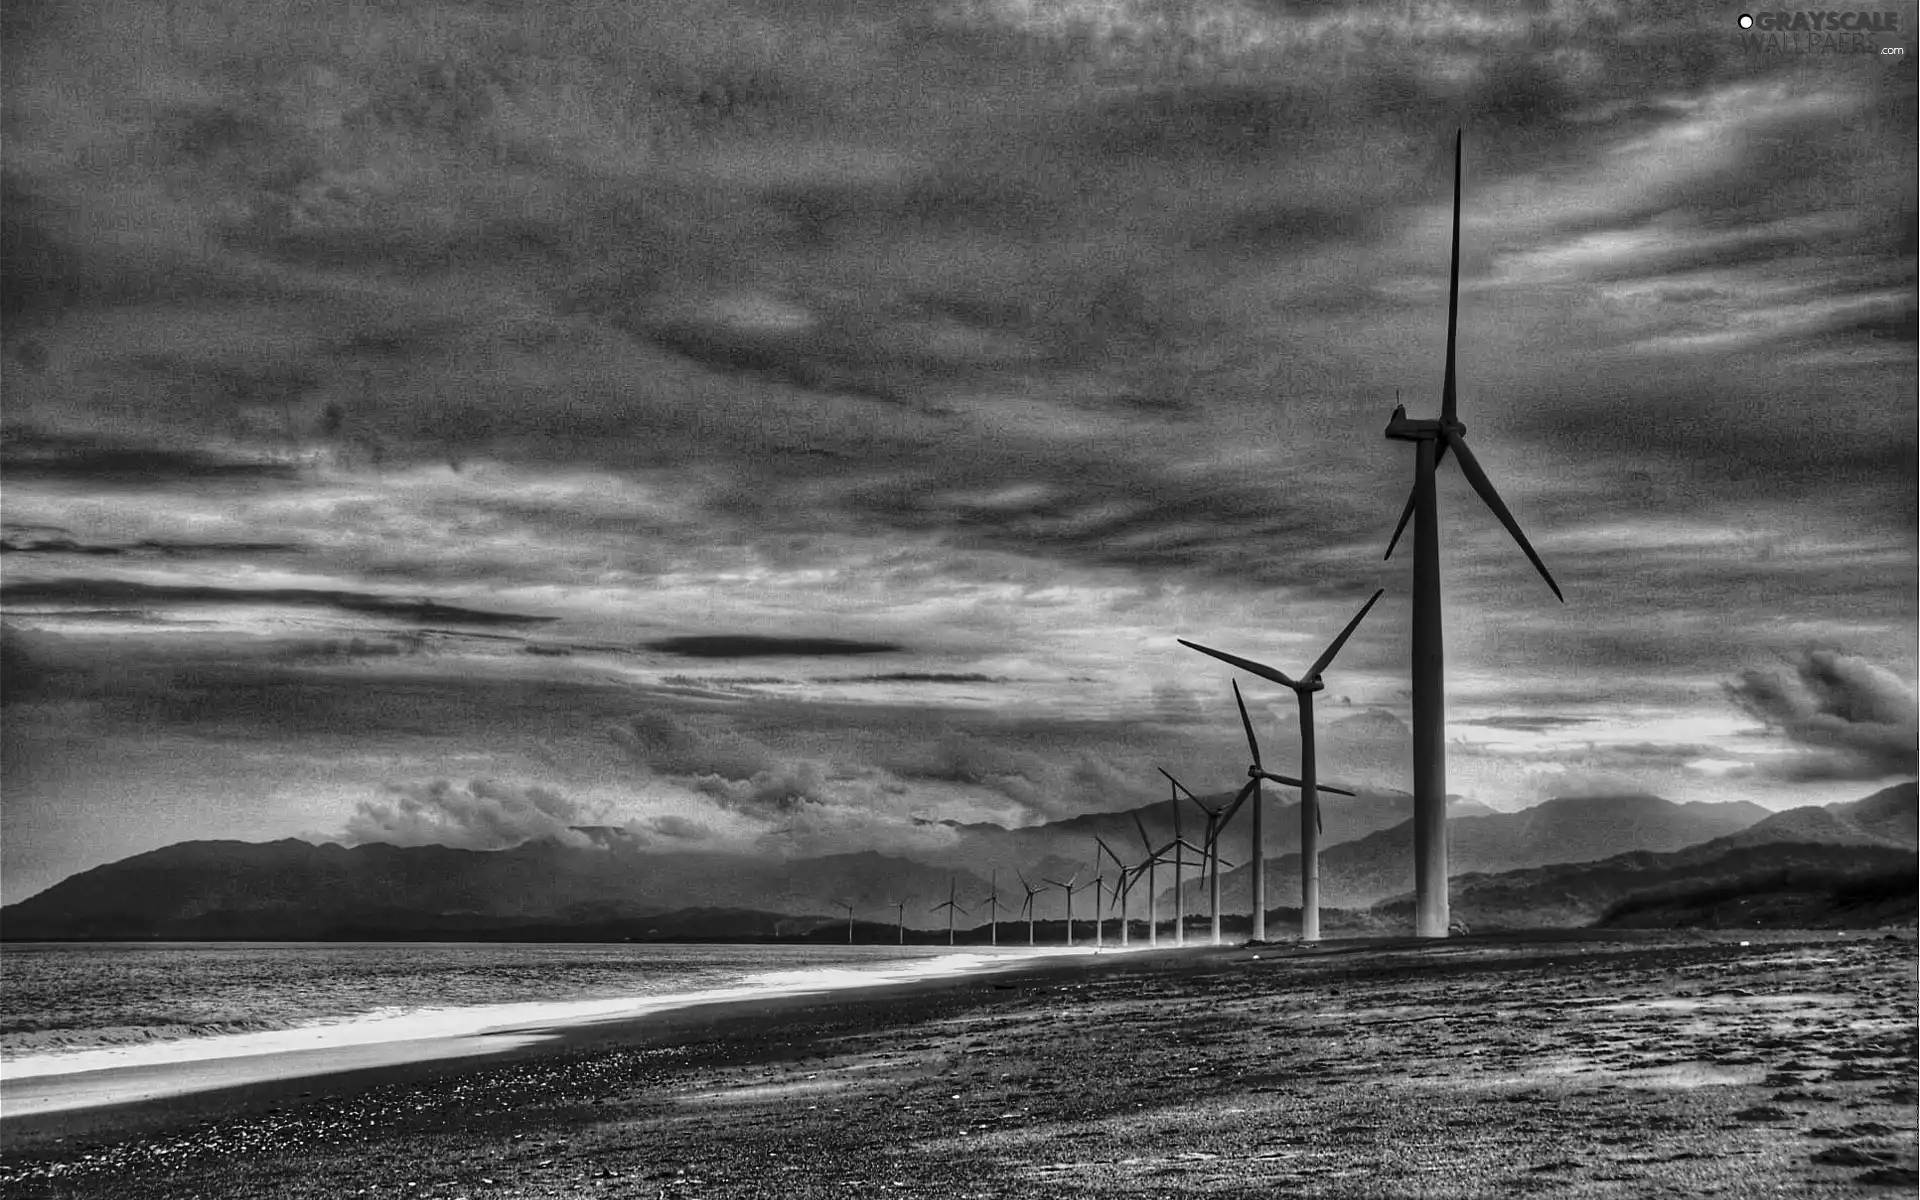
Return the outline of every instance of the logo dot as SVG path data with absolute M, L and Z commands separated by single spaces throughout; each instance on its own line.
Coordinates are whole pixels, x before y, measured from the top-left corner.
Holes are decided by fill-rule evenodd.
M 1754 18 L 1748 14 L 1741 14 L 1738 19 L 1738 26 L 1743 29 L 1748 29 L 1752 27 L 1754 23 Z

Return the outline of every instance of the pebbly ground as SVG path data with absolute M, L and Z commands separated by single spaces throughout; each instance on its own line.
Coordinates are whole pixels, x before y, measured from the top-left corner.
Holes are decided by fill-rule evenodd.
M 0 1187 L 9 1197 L 668 1197 L 961 1196 L 1694 1197 L 1913 1195 L 1916 1185 L 1916 978 L 1912 932 L 1895 935 L 1573 934 L 1172 951 L 1047 964 L 1003 974 L 770 1006 L 747 1005 L 577 1032 L 537 1050 L 430 1070 L 332 1078 L 39 1125 L 1 1123 Z

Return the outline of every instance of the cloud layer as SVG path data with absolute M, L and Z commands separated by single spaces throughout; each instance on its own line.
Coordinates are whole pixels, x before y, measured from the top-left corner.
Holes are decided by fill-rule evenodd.
M 532 797 L 560 797 L 653 838 L 821 849 L 924 846 L 946 820 L 1030 821 L 1155 798 L 1160 764 L 1206 789 L 1245 770 L 1226 668 L 1178 647 L 1180 636 L 1300 670 L 1377 586 L 1389 591 L 1331 671 L 1320 722 L 1324 770 L 1374 786 L 1405 786 L 1407 562 L 1380 560 L 1409 479 L 1407 448 L 1381 436 L 1394 402 L 1432 412 L 1444 348 L 1453 133 L 1465 128 L 1459 355 L 1462 411 L 1479 457 L 1569 597 L 1560 608 L 1450 465 L 1440 477 L 1453 790 L 1511 807 L 1596 778 L 1682 798 L 1843 799 L 1880 773 L 1910 772 L 1915 630 L 1915 76 L 1872 55 L 1793 58 L 1750 51 L 1722 12 L 1654 5 L 1112 3 L 933 1 L 834 12 L 763 2 L 510 10 L 108 4 L 95 10 L 9 10 L 0 285 L 0 468 L 7 480 L 6 895 L 162 839 L 365 827 L 404 837 L 502 838 L 568 817 Z M 1291 697 L 1248 685 L 1272 763 L 1296 755 Z

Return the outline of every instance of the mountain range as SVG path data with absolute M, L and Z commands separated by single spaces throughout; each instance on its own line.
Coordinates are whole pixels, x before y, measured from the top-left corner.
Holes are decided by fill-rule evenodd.
M 1448 820 L 1449 872 L 1453 875 L 1500 872 L 1559 863 L 1591 861 L 1630 851 L 1668 852 L 1748 829 L 1768 819 L 1768 810 L 1747 802 L 1678 804 L 1652 795 L 1557 798 L 1518 812 L 1462 816 Z M 1323 847 L 1319 857 L 1322 904 L 1332 907 L 1364 908 L 1412 887 L 1413 827 L 1410 818 L 1351 840 Z M 1300 857 L 1296 852 L 1267 860 L 1266 874 L 1267 897 L 1294 900 L 1300 892 Z M 1245 907 L 1251 871 L 1244 866 L 1222 875 L 1223 902 Z M 1197 879 L 1187 884 L 1187 906 L 1205 902 L 1203 884 Z
M 976 924 L 989 886 L 987 863 L 964 869 L 867 852 L 777 861 L 734 854 L 652 854 L 616 829 L 582 829 L 586 846 L 541 839 L 496 852 L 420 846 L 202 841 L 177 844 L 91 869 L 0 911 L 0 937 L 12 940 L 84 938 L 320 938 L 429 935 L 554 937 L 600 930 L 619 936 L 749 937 L 799 933 L 837 920 L 837 900 L 855 900 L 863 923 L 891 925 L 894 900 L 907 895 L 909 927 L 945 926 L 930 906 L 944 897 L 949 874 Z M 1908 869 L 1920 820 L 1913 783 L 1905 783 L 1849 804 L 1766 813 L 1752 805 L 1675 804 L 1652 796 L 1561 798 L 1521 812 L 1468 814 L 1451 821 L 1454 912 L 1476 927 L 1589 923 L 1637 891 L 1789 869 L 1839 875 Z M 1404 819 L 1327 847 L 1321 855 L 1325 906 L 1372 911 L 1368 919 L 1392 924 L 1409 897 L 1412 822 Z M 1133 813 L 1092 814 L 1025 830 L 956 826 L 984 858 L 1041 871 L 1093 833 L 1133 831 Z M 1406 810 L 1407 797 L 1384 794 L 1343 802 L 1348 832 Z M 1298 856 L 1289 854 L 1269 863 L 1269 897 L 1283 904 L 1297 894 Z M 1228 910 L 1246 911 L 1244 867 L 1222 884 Z M 1003 867 L 1001 920 L 1015 920 L 1018 893 Z M 1152 838 L 1171 831 L 1167 804 L 1155 805 L 1165 830 L 1140 813 Z M 1287 805 L 1268 824 L 1297 829 L 1297 805 Z M 1188 880 L 1189 914 L 1204 911 L 1198 878 Z M 1041 917 L 1057 918 L 1058 897 L 1041 898 Z

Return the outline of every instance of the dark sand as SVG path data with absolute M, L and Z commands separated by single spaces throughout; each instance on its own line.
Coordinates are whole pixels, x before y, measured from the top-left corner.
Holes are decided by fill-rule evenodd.
M 665 1013 L 495 1055 L 274 1083 L 129 1106 L 0 1121 L 0 1188 L 7 1196 L 648 1197 L 1271 1195 L 1336 1196 L 1906 1196 L 1916 1191 L 1916 942 L 1903 934 L 1567 934 L 1170 952 L 1051 962 L 991 975 Z

